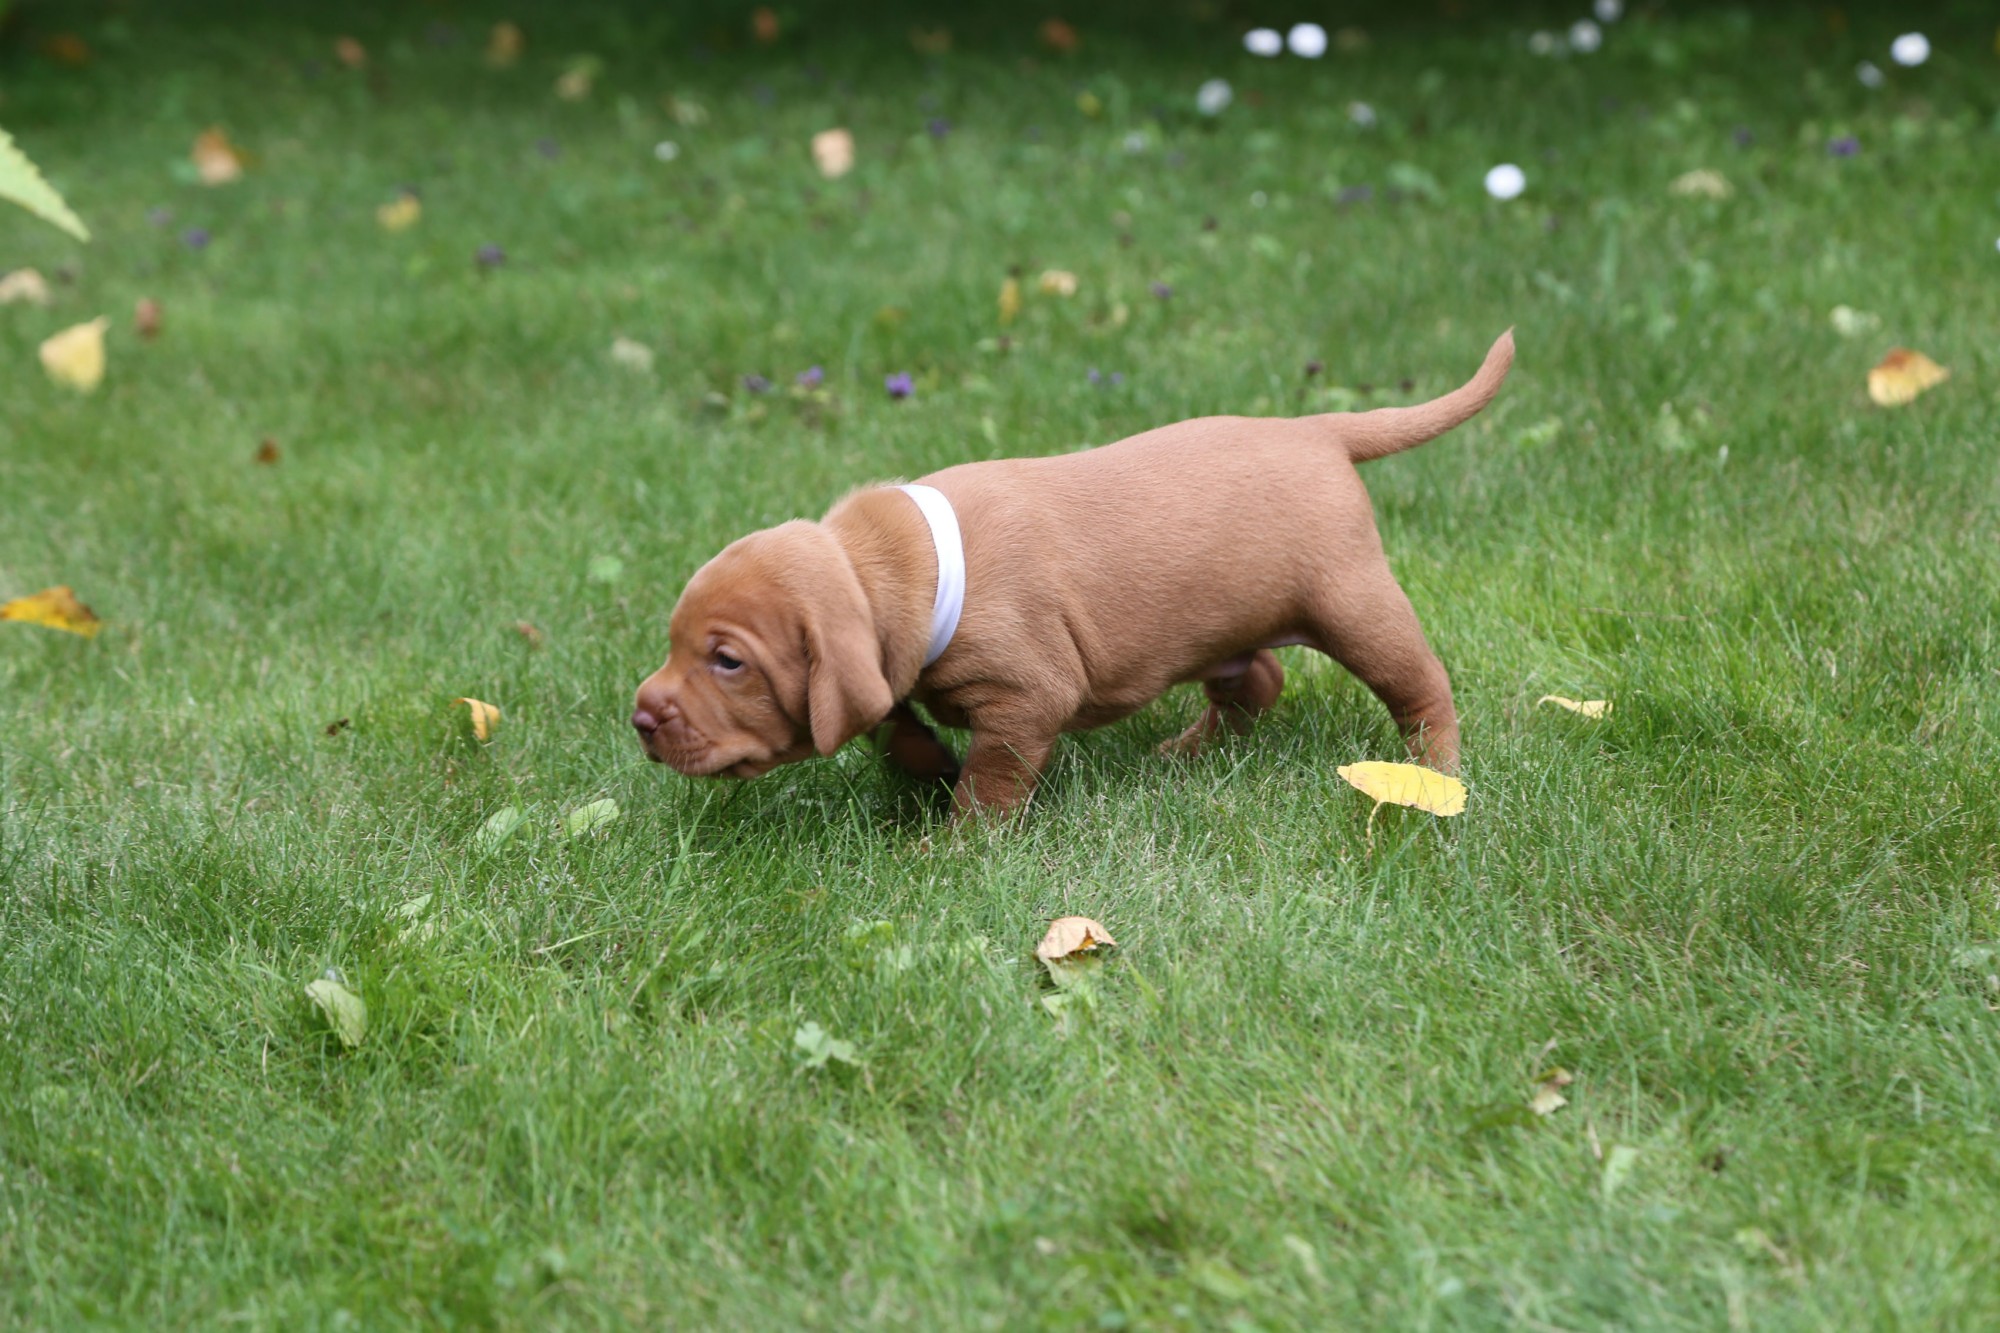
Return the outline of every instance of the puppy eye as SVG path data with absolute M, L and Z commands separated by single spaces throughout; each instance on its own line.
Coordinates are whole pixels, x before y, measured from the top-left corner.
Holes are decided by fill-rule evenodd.
M 743 665 L 742 661 L 724 650 L 718 648 L 713 655 L 713 661 L 720 670 L 727 672 L 732 672 L 740 669 Z

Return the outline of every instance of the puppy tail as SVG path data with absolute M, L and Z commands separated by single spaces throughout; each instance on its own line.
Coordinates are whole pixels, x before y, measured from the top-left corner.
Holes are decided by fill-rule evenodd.
M 1500 389 L 1512 365 L 1515 347 L 1511 327 L 1496 340 L 1475 376 L 1463 386 L 1434 400 L 1413 406 L 1334 415 L 1332 421 L 1351 461 L 1357 464 L 1380 458 L 1419 445 L 1465 422 L 1487 406 Z

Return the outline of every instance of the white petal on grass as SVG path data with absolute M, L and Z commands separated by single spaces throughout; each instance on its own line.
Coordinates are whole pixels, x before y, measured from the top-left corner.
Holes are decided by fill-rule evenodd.
M 653 154 L 659 162 L 671 162 L 677 159 L 680 154 L 680 149 L 677 143 L 671 140 L 662 140 L 655 145 Z
M 1520 167 L 1511 163 L 1504 163 L 1495 166 L 1486 173 L 1484 180 L 1485 190 L 1494 198 L 1502 201 L 1516 199 L 1526 188 L 1526 175 Z
M 1623 0 L 1595 0 L 1593 11 L 1597 19 L 1602 23 L 1615 23 L 1622 17 L 1624 9 Z
M 1328 46 L 1328 36 L 1325 29 L 1319 24 L 1307 22 L 1294 25 L 1286 35 L 1286 44 L 1293 54 L 1302 58 L 1315 59 L 1322 57 Z
M 1528 48 L 1532 55 L 1551 56 L 1559 53 L 1562 48 L 1562 41 L 1556 34 L 1546 31 L 1537 31 L 1528 38 Z
M 1350 121 L 1357 126 L 1365 128 L 1373 127 L 1377 122 L 1377 114 L 1369 104 L 1359 101 L 1349 103 L 1348 112 Z
M 1233 102 L 1233 90 L 1227 81 L 1219 78 L 1213 78 L 1203 83 L 1197 91 L 1196 103 L 1201 115 L 1217 116 Z
M 1245 49 L 1251 54 L 1263 57 L 1276 57 L 1283 51 L 1283 39 L 1275 29 L 1267 28 L 1256 28 L 1245 34 L 1243 41 Z
M 1568 33 L 1568 40 L 1571 47 L 1578 52 L 1589 53 L 1598 50 L 1602 44 L 1603 36 L 1602 30 L 1597 23 L 1589 19 L 1582 19 L 1572 25 Z
M 1914 67 L 1925 64 L 1931 52 L 1930 44 L 1924 33 L 1910 32 L 1898 36 L 1891 45 L 1891 57 L 1899 66 Z
M 1866 87 L 1873 89 L 1881 87 L 1886 80 L 1882 70 L 1871 61 L 1861 61 L 1856 68 L 1856 77 Z

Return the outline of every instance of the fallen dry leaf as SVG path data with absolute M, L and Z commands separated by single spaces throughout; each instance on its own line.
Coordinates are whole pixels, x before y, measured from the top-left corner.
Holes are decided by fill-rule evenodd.
M 523 620 L 515 622 L 512 629 L 525 640 L 529 647 L 538 649 L 543 646 L 545 637 L 542 631 L 530 622 Z
M 335 55 L 340 63 L 351 69 L 361 69 L 367 65 L 368 58 L 366 49 L 361 42 L 351 37 L 343 36 L 335 40 L 334 48 Z
M 261 465 L 272 465 L 277 463 L 282 455 L 276 440 L 266 436 L 260 443 L 253 456 L 254 462 Z
M 215 186 L 232 182 L 241 178 L 244 168 L 243 155 L 220 127 L 212 127 L 198 135 L 190 152 L 190 157 L 203 184 Z
M 511 21 L 502 21 L 494 25 L 490 32 L 485 54 L 487 65 L 496 68 L 509 68 L 518 61 L 524 48 L 524 36 L 520 27 Z
M 1010 276 L 1003 280 L 998 297 L 998 311 L 1000 325 L 1005 326 L 1011 324 L 1018 315 L 1022 304 L 1020 285 L 1018 278 Z
M 134 330 L 141 339 L 150 340 L 156 337 L 161 330 L 163 313 L 160 304 L 152 298 L 141 298 L 135 303 L 134 314 Z
M 400 232 L 414 225 L 420 220 L 422 212 L 421 202 L 415 195 L 405 192 L 392 202 L 379 206 L 376 211 L 378 222 L 386 231 Z
M 611 359 L 616 364 L 641 373 L 650 373 L 653 367 L 654 355 L 652 349 L 644 344 L 622 336 L 614 337 L 610 352 Z
M 1600 719 L 1609 715 L 1613 707 L 1612 701 L 1603 700 L 1589 700 L 1581 701 L 1563 696 L 1549 694 L 1537 699 L 1537 705 L 1551 703 L 1572 712 L 1591 719 Z
M 1038 279 L 1038 288 L 1042 293 L 1060 296 L 1066 298 L 1074 295 L 1078 289 L 1078 280 L 1075 274 L 1068 271 L 1051 269 L 1043 272 Z
M 1712 169 L 1703 168 L 1687 171 L 1670 182 L 1669 191 L 1676 196 L 1721 199 L 1729 198 L 1733 193 L 1733 188 L 1722 174 Z
M 753 12 L 751 18 L 751 28 L 753 36 L 759 43 L 768 45 L 775 42 L 781 34 L 781 26 L 778 14 L 768 6 L 759 6 Z
M 59 585 L 0 605 L 0 621 L 19 621 L 94 638 L 102 628 L 102 621 L 92 610 L 77 599 L 69 586 Z
M 52 61 L 72 67 L 81 67 L 89 63 L 92 58 L 92 51 L 86 42 L 74 33 L 63 32 L 52 35 L 44 42 L 43 51 Z
M 93 391 L 102 381 L 106 365 L 104 336 L 110 320 L 105 317 L 99 317 L 88 322 L 70 327 L 51 336 L 40 344 L 39 355 L 46 372 L 57 382 L 86 393 Z
M 52 297 L 48 283 L 35 268 L 17 269 L 0 278 L 0 306 L 20 302 L 43 307 L 51 305 Z
M 1337 768 L 1338 776 L 1379 803 L 1392 803 L 1420 809 L 1439 816 L 1455 816 L 1463 811 L 1467 797 L 1466 788 L 1460 780 L 1416 764 L 1369 761 Z
M 1546 1116 L 1569 1104 L 1568 1100 L 1559 1090 L 1573 1083 L 1574 1075 L 1559 1066 L 1543 1074 L 1537 1081 L 1537 1087 L 1529 1103 L 1529 1107 L 1537 1116 Z
M 1907 404 L 1924 392 L 1947 379 L 1951 373 L 1920 352 L 1898 347 L 1890 350 L 1868 374 L 1868 392 L 1874 402 L 1882 406 L 1898 406 Z
M 351 725 L 351 719 L 347 717 L 341 717 L 328 724 L 324 729 L 325 735 L 332 737 L 337 736 Z
M 823 178 L 834 179 L 843 176 L 853 168 L 855 161 L 855 147 L 852 133 L 844 128 L 833 128 L 816 133 L 811 140 L 811 151 L 816 166 Z
M 484 742 L 490 740 L 501 719 L 501 710 L 493 705 L 473 698 L 461 697 L 453 699 L 453 703 L 466 705 L 469 710 L 471 726 L 476 739 Z
M 554 85 L 555 93 L 560 99 L 573 102 L 585 100 L 593 90 L 595 80 L 601 69 L 601 61 L 591 55 L 575 58 Z
M 1075 28 L 1068 22 L 1054 17 L 1043 20 L 1038 29 L 1038 36 L 1042 44 L 1051 50 L 1064 55 L 1073 54 L 1080 46 L 1080 37 Z
M 1052 922 L 1035 952 L 1037 957 L 1045 964 L 1060 962 L 1080 953 L 1093 953 L 1101 947 L 1116 947 L 1116 943 L 1101 924 L 1087 917 L 1071 916 L 1057 919 Z

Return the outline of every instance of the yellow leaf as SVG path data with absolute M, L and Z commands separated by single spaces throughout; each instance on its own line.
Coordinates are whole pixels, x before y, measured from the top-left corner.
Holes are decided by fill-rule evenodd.
M 243 175 L 243 157 L 220 127 L 213 127 L 198 135 L 189 155 L 203 184 L 214 186 L 232 182 Z
M 1675 178 L 1669 185 L 1670 192 L 1677 196 L 1725 199 L 1733 195 L 1733 188 L 1725 177 L 1715 170 L 1703 168 L 1689 171 Z
M 49 286 L 38 270 L 31 268 L 20 268 L 0 278 L 0 305 L 22 302 L 37 306 L 48 306 L 52 299 Z
M 69 586 L 55 586 L 31 595 L 0 604 L 0 621 L 17 621 L 34 624 L 94 638 L 102 628 L 102 621 L 90 608 L 79 601 Z
M 1590 700 L 1582 701 L 1552 694 L 1543 696 L 1537 700 L 1537 705 L 1551 703 L 1587 718 L 1601 719 L 1609 715 L 1613 707 L 1612 701 L 1602 700 Z
M 472 729 L 476 738 L 482 742 L 489 741 L 501 718 L 501 710 L 493 705 L 467 696 L 453 699 L 453 704 L 462 704 L 468 706 Z
M 1564 1068 L 1556 1067 L 1541 1075 L 1537 1081 L 1537 1088 L 1529 1103 L 1529 1107 L 1537 1116 L 1546 1116 L 1570 1103 L 1560 1090 L 1574 1082 L 1574 1076 Z
M 1900 347 L 1891 349 L 1868 374 L 1868 391 L 1873 401 L 1882 406 L 1899 406 L 1909 403 L 1922 393 L 1944 381 L 1951 373 L 1921 353 Z
M 1078 954 L 1095 952 L 1101 947 L 1115 947 L 1116 943 L 1100 923 L 1086 917 L 1072 916 L 1057 919 L 1051 924 L 1035 953 L 1045 964 L 1056 963 Z
M 39 345 L 39 356 L 45 370 L 57 382 L 86 393 L 93 391 L 102 381 L 105 371 L 105 354 L 104 337 L 109 321 L 106 316 L 55 333 Z
M 420 219 L 422 211 L 420 200 L 412 194 L 404 193 L 393 202 L 379 206 L 376 211 L 377 220 L 383 228 L 391 232 L 400 232 L 412 226 Z
M 1066 298 L 1074 295 L 1078 289 L 1078 279 L 1074 273 L 1062 270 L 1046 270 L 1038 278 L 1038 287 L 1042 293 L 1060 296 Z
M 485 55 L 488 65 L 495 68 L 509 68 L 518 61 L 524 46 L 523 31 L 511 21 L 503 21 L 495 24 L 490 33 Z
M 1467 797 L 1466 788 L 1460 780 L 1415 764 L 1371 761 L 1338 767 L 1338 776 L 1379 803 L 1392 803 L 1420 809 L 1439 816 L 1455 816 L 1463 811 Z
M 822 176 L 829 179 L 841 177 L 851 170 L 855 162 L 855 145 L 851 132 L 844 128 L 832 128 L 815 134 L 811 141 L 811 151 L 816 166 Z
M 1010 276 L 1003 280 L 998 297 L 999 322 L 1003 326 L 1010 324 L 1018 316 L 1022 303 L 1019 279 Z

